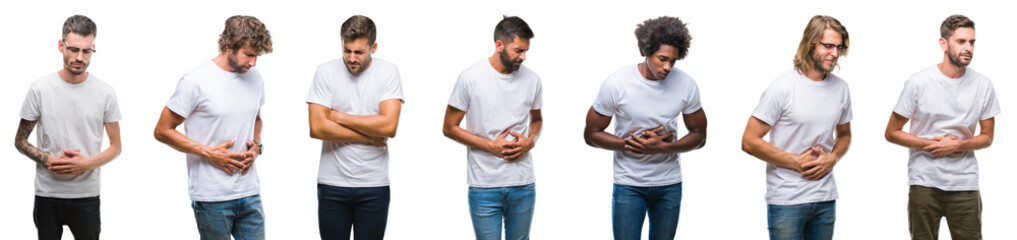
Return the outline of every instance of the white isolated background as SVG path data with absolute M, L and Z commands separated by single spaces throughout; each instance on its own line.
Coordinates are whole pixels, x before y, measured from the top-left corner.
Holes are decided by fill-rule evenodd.
M 883 140 L 884 127 L 905 80 L 912 74 L 941 61 L 942 54 L 937 41 L 940 22 L 951 14 L 966 14 L 977 23 L 977 46 L 971 67 L 993 79 L 1004 112 L 998 117 L 994 145 L 979 152 L 983 204 L 983 233 L 987 239 L 1008 239 L 1017 209 L 1011 173 L 1017 166 L 1006 150 L 1015 145 L 1012 115 L 1017 105 L 1011 96 L 1015 50 L 1012 11 L 1001 1 L 582 1 L 376 1 L 11 1 L 0 8 L 2 90 L 0 136 L 5 136 L 0 173 L 0 224 L 4 239 L 34 239 L 35 229 L 32 221 L 34 164 L 11 146 L 23 99 L 31 82 L 62 67 L 57 45 L 63 20 L 73 14 L 86 14 L 98 24 L 97 50 L 89 72 L 114 86 L 120 99 L 123 153 L 102 169 L 102 237 L 108 239 L 198 239 L 188 194 L 184 155 L 156 141 L 151 134 L 159 115 L 180 76 L 217 54 L 216 41 L 226 18 L 237 13 L 259 17 L 272 33 L 275 52 L 260 57 L 256 67 L 266 79 L 267 102 L 263 107 L 265 155 L 257 160 L 270 239 L 318 239 L 315 185 L 321 141 L 309 138 L 305 99 L 316 65 L 340 57 L 339 24 L 354 13 L 372 17 L 379 28 L 377 57 L 395 63 L 401 72 L 405 99 L 397 138 L 390 139 L 392 198 L 386 237 L 390 239 L 473 239 L 467 203 L 465 147 L 442 136 L 440 129 L 444 110 L 456 77 L 464 68 L 493 54 L 492 31 L 503 14 L 522 16 L 536 32 L 525 64 L 542 76 L 544 91 L 544 128 L 534 153 L 538 194 L 531 236 L 535 239 L 611 239 L 612 153 L 586 146 L 582 138 L 585 116 L 603 79 L 620 68 L 641 62 L 633 32 L 637 23 L 663 15 L 680 17 L 694 36 L 689 56 L 676 65 L 697 79 L 709 122 L 708 143 L 704 148 L 682 155 L 684 190 L 677 239 L 767 239 L 764 163 L 740 151 L 742 131 L 761 93 L 773 78 L 792 69 L 791 60 L 808 19 L 817 13 L 839 18 L 851 34 L 850 52 L 835 73 L 847 80 L 854 97 L 853 141 L 849 152 L 835 169 L 840 194 L 835 239 L 907 239 L 907 150 Z M 944 221 L 941 238 L 950 239 Z

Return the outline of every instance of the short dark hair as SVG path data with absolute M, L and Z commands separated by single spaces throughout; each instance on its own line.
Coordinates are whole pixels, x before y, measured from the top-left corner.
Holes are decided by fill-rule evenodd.
M 91 19 L 85 16 L 81 15 L 74 15 L 67 18 L 64 23 L 63 28 L 62 35 L 62 39 L 65 41 L 69 33 L 73 32 L 82 36 L 92 36 L 96 35 L 97 30 L 96 25 Z
M 515 36 L 521 39 L 530 39 L 534 37 L 534 34 L 526 22 L 522 19 L 516 16 L 503 16 L 503 19 L 497 25 L 494 32 L 494 41 L 502 40 L 505 43 L 514 41 Z
M 220 52 L 225 52 L 230 49 L 234 50 L 238 50 L 244 47 L 251 47 L 260 54 L 268 53 L 272 53 L 272 43 L 270 34 L 265 25 L 259 20 L 252 16 L 235 15 L 229 18 L 225 21 L 225 27 L 218 41 L 219 48 Z
M 651 55 L 658 50 L 661 44 L 666 44 L 678 49 L 677 59 L 679 60 L 686 57 L 691 43 L 691 37 L 685 23 L 676 17 L 661 16 L 655 19 L 649 19 L 637 25 L 635 32 L 641 56 L 647 56 Z
M 974 29 L 975 25 L 973 21 L 966 17 L 967 16 L 956 14 L 958 15 L 952 15 L 950 16 L 942 22 L 940 30 L 941 32 L 941 37 L 944 39 L 949 39 L 949 37 L 953 35 L 954 31 L 958 28 L 966 27 Z
M 372 19 L 362 15 L 354 15 L 347 19 L 341 26 L 341 36 L 344 41 L 350 41 L 366 37 L 370 46 L 376 41 L 376 27 Z

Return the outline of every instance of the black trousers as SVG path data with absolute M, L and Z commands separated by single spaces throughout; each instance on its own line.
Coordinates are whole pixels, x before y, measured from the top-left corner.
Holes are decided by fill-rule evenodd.
M 100 227 L 100 200 L 98 196 L 85 198 L 69 199 L 35 196 L 33 216 L 38 232 L 38 238 L 41 240 L 58 240 L 62 238 L 64 224 L 68 226 L 76 240 L 95 240 L 99 239 Z

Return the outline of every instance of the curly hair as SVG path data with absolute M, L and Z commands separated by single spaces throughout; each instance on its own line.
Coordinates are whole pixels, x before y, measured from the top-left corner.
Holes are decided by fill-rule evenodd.
M 942 22 L 940 30 L 941 32 L 941 37 L 944 39 L 949 39 L 949 37 L 953 35 L 954 31 L 958 28 L 966 27 L 969 28 L 974 29 L 975 25 L 973 21 L 963 15 L 952 15 L 950 16 Z
M 270 53 L 273 51 L 271 37 L 268 30 L 262 22 L 253 16 L 248 16 L 236 15 L 229 18 L 225 22 L 225 27 L 218 41 L 219 49 L 221 53 L 231 49 L 236 50 L 246 47 L 251 47 L 260 54 Z
M 376 39 L 376 28 L 373 20 L 365 16 L 359 15 L 354 15 L 347 19 L 341 26 L 341 38 L 345 41 L 352 41 L 361 38 L 367 38 L 368 42 L 368 45 L 372 45 Z
M 535 36 L 526 22 L 517 16 L 503 16 L 503 19 L 496 26 L 494 33 L 494 41 L 502 40 L 505 44 L 514 41 L 514 37 L 518 37 L 521 39 L 531 39 Z
M 815 61 L 812 56 L 816 46 L 822 38 L 826 29 L 831 29 L 837 32 L 841 35 L 843 46 L 849 47 L 849 34 L 845 27 L 836 19 L 832 17 L 824 15 L 817 15 L 811 18 L 803 33 L 802 39 L 800 43 L 793 61 L 795 67 L 801 74 L 812 70 L 815 65 Z M 839 56 L 843 57 L 848 54 L 848 49 L 845 49 L 840 52 Z
M 678 49 L 678 60 L 684 59 L 688 53 L 692 38 L 689 33 L 685 23 L 676 17 L 663 16 L 655 19 L 649 19 L 637 25 L 635 32 L 641 56 L 646 56 L 651 55 L 659 49 L 661 44 L 666 44 Z

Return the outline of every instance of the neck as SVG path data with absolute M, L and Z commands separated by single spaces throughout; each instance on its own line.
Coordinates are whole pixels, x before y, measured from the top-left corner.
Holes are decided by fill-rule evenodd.
M 809 71 L 804 72 L 804 75 L 811 80 L 815 81 L 817 82 L 822 81 L 827 77 L 828 73 L 827 73 L 820 71 L 813 70 L 809 70 Z
M 76 75 L 72 73 L 66 69 L 61 69 L 61 70 L 57 72 L 59 77 L 66 82 L 74 84 L 80 83 L 86 80 L 88 75 L 88 71 L 81 74 L 76 74 Z
M 966 67 L 962 67 L 954 65 L 945 55 L 943 63 L 936 64 L 941 73 L 950 78 L 956 79 L 960 78 L 964 75 L 966 71 Z
M 511 74 L 512 72 L 509 67 L 503 65 L 503 64 L 500 59 L 500 56 L 498 52 L 495 52 L 493 56 L 489 57 L 489 64 L 498 72 L 502 74 Z
M 223 52 L 218 55 L 214 58 L 212 60 L 218 67 L 225 71 L 230 72 L 236 72 L 236 70 L 231 67 L 230 67 L 227 53 Z
M 644 78 L 648 80 L 659 80 L 661 79 L 657 79 L 649 68 L 648 64 L 645 61 L 644 63 L 640 63 L 636 66 L 639 71 L 640 75 Z

